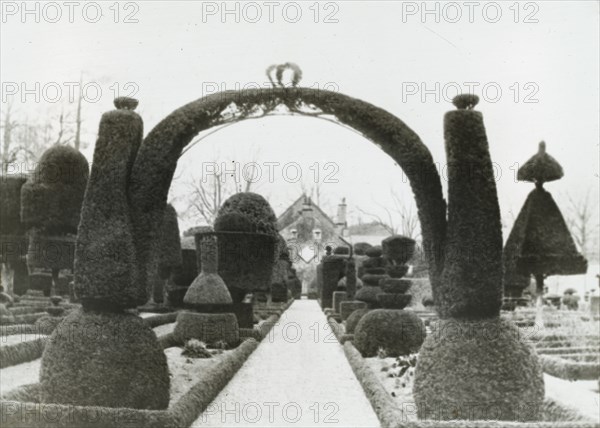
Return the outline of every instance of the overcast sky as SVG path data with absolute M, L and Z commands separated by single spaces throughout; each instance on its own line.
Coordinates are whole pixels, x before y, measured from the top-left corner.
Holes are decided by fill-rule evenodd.
M 502 2 L 478 2 L 471 10 L 466 2 L 428 2 L 429 14 L 423 14 L 423 2 L 276 2 L 226 3 L 231 12 L 223 15 L 222 2 L 149 2 L 76 4 L 71 10 L 63 3 L 27 3 L 33 12 L 24 15 L 20 2 L 3 2 L 1 32 L 1 74 L 3 98 L 15 96 L 18 114 L 41 114 L 68 102 L 68 82 L 77 82 L 82 71 L 88 99 L 84 106 L 86 155 L 90 161 L 101 112 L 111 110 L 115 91 L 136 96 L 147 132 L 172 110 L 219 87 L 225 89 L 266 84 L 265 67 L 289 61 L 297 63 L 303 70 L 302 86 L 331 89 L 368 101 L 397 115 L 419 135 L 442 167 L 445 162 L 442 115 L 453 108 L 449 100 L 459 88 L 465 93 L 472 87 L 481 100 L 477 108 L 484 113 L 492 158 L 499 167 L 498 189 L 503 216 L 516 215 L 533 185 L 515 182 L 515 165 L 523 163 L 536 152 L 539 141 L 546 140 L 548 152 L 562 164 L 566 177 L 547 186 L 562 207 L 566 192 L 578 197 L 588 189 L 598 197 L 599 121 L 599 9 L 596 1 Z M 171 197 L 180 197 L 186 190 L 185 182 L 201 176 L 201 162 L 239 161 L 241 166 L 252 160 L 263 166 L 263 176 L 254 189 L 268 197 L 279 215 L 301 192 L 301 182 L 294 182 L 291 168 L 286 181 L 283 166 L 295 161 L 300 165 L 304 187 L 309 189 L 318 169 L 323 207 L 332 214 L 341 197 L 347 197 L 352 222 L 359 218 L 358 207 L 381 214 L 393 189 L 412 204 L 412 196 L 399 168 L 377 147 L 353 132 L 324 121 L 306 118 L 278 117 L 240 123 L 208 136 L 182 158 Z M 39 83 L 39 103 L 31 93 L 21 104 L 22 88 L 35 89 Z M 264 162 L 279 162 L 270 184 Z M 56 87 L 63 89 L 59 102 L 51 103 Z

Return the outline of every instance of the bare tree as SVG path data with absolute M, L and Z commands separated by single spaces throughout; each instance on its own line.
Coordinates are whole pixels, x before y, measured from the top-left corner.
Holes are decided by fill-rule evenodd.
M 569 203 L 566 218 L 566 222 L 577 245 L 580 251 L 586 258 L 597 253 L 598 249 L 597 235 L 599 227 L 597 211 L 598 207 L 597 202 L 592 199 L 590 186 L 585 194 L 577 198 L 569 194 L 565 195 Z
M 399 233 L 410 238 L 417 240 L 420 236 L 419 222 L 418 217 L 411 204 L 406 203 L 401 196 L 391 188 L 390 193 L 390 199 L 392 202 L 392 207 L 390 207 L 378 204 L 386 214 L 383 217 L 375 213 L 367 211 L 357 206 L 357 210 L 370 217 L 388 232 L 393 235 Z

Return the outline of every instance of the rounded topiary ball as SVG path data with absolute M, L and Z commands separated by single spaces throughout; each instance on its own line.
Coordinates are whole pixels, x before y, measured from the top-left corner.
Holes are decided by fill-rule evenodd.
M 371 309 L 379 308 L 379 301 L 377 295 L 383 292 L 381 288 L 377 286 L 371 286 L 365 285 L 357 291 L 355 295 L 355 300 L 361 301 L 367 303 Z
M 354 245 L 354 254 L 359 256 L 361 255 L 365 255 L 366 251 L 373 246 L 369 244 L 364 242 L 360 242 L 355 244 Z
M 420 351 L 415 377 L 413 392 L 419 419 L 484 419 L 528 421 L 539 420 L 544 394 L 543 372 L 534 349 L 519 339 L 521 335 L 513 323 L 497 318 L 487 320 L 471 321 L 443 320 L 438 323 L 435 333 L 427 337 Z M 479 407 L 473 407 L 473 403 L 480 403 Z
M 402 355 L 406 355 L 417 352 L 425 339 L 426 331 L 423 321 L 412 312 L 400 310 L 376 309 L 365 315 L 359 322 L 354 331 L 354 344 L 364 357 L 372 357 L 377 355 L 381 347 L 389 357 L 396 357 Z
M 380 246 L 374 246 L 370 248 L 369 248 L 365 251 L 365 255 L 372 258 L 379 257 L 381 257 L 383 253 L 382 247 Z
M 43 353 L 40 373 L 41 395 L 42 402 L 83 406 L 122 407 L 159 410 L 168 408 L 170 379 L 167 360 L 155 334 L 141 318 L 127 313 L 114 313 L 110 314 L 79 309 L 71 313 L 56 327 Z
M 350 334 L 354 333 L 355 329 L 362 317 L 366 315 L 370 310 L 366 308 L 364 309 L 358 309 L 351 313 L 346 320 L 345 329 L 346 327 L 346 333 Z

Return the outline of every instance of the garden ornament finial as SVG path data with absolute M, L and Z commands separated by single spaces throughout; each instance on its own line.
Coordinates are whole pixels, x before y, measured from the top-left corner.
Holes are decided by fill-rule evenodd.
M 267 76 L 273 87 L 286 87 L 282 82 L 283 77 L 283 73 L 288 69 L 294 73 L 292 75 L 291 86 L 296 88 L 302 77 L 302 72 L 300 68 L 296 63 L 287 62 L 279 65 L 272 65 L 267 68 L 266 72 Z M 273 78 L 273 72 L 275 72 L 275 82 Z

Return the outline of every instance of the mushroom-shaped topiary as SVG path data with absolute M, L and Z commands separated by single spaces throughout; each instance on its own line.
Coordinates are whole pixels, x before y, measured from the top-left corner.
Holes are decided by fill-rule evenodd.
M 273 273 L 273 263 L 278 259 L 281 251 L 278 244 L 280 237 L 277 231 L 275 214 L 266 200 L 261 196 L 254 193 L 246 192 L 236 194 L 227 199 L 220 208 L 215 224 L 219 228 L 214 231 L 218 237 L 219 257 L 219 273 L 226 283 L 235 302 L 241 302 L 249 291 L 268 291 Z M 195 235 L 197 239 L 201 239 L 202 233 Z
M 268 234 L 278 238 L 277 223 L 277 219 L 273 210 L 265 198 L 258 194 L 249 192 L 238 193 L 232 196 L 225 201 L 219 210 L 215 224 L 215 230 L 217 231 L 216 226 L 222 222 L 219 218 L 225 214 L 236 213 L 241 214 L 251 221 L 255 228 L 255 232 Z M 221 228 L 221 231 L 233 231 L 226 228 Z
M 80 220 L 80 212 L 89 175 L 89 168 L 87 160 L 80 152 L 69 146 L 61 145 L 55 145 L 45 151 L 35 169 L 21 189 L 21 218 L 26 227 L 40 229 L 46 235 L 56 235 L 75 234 Z
M 89 168 L 87 160 L 80 152 L 69 146 L 55 145 L 45 151 L 35 169 L 21 189 L 21 218 L 24 225 L 30 229 L 27 262 L 31 269 L 36 267 L 53 270 L 53 295 L 56 291 L 59 269 L 73 269 L 75 246 L 75 236 L 80 219 L 81 208 L 89 175 Z
M 398 310 L 377 309 L 369 312 L 361 318 L 354 331 L 354 344 L 364 357 L 375 357 L 381 347 L 389 357 L 396 357 L 402 355 L 406 355 L 417 352 L 425 339 L 426 332 L 424 323 L 417 315 L 410 311 Z

